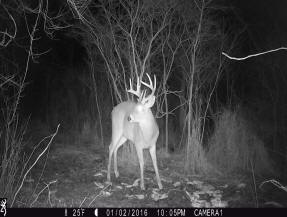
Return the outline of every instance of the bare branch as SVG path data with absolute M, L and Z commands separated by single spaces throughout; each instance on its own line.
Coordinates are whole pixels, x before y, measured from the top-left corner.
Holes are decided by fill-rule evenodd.
M 4 31 L 0 31 L 0 35 L 2 35 L 2 40 L 0 42 L 0 46 L 5 47 L 7 47 L 12 41 L 13 40 L 15 39 L 17 32 L 17 26 L 14 18 L 9 12 L 6 8 L 7 7 L 3 6 L 4 10 L 5 10 L 9 17 L 12 21 L 14 26 L 14 32 L 13 34 L 9 34 L 7 30 L 7 29 Z
M 230 59 L 239 61 L 248 59 L 249 58 L 258 56 L 263 55 L 269 53 L 275 52 L 281 50 L 287 50 L 287 48 L 285 47 L 281 47 L 279 48 L 278 48 L 262 52 L 254 54 L 249 55 L 244 57 L 234 57 L 230 56 L 224 52 L 222 52 L 223 55 Z

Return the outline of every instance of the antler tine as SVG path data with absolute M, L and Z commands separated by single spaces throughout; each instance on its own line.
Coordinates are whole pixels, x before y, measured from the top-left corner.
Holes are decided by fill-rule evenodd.
M 153 83 L 148 73 L 146 73 L 147 76 L 149 80 L 149 84 L 145 83 L 146 82 L 141 81 L 142 84 L 151 89 L 152 92 L 151 93 L 148 97 L 143 96 L 141 100 L 142 102 L 143 103 L 144 103 L 149 100 L 153 95 L 154 97 L 154 95 L 156 88 L 156 77 L 154 74 L 154 86 Z
M 130 78 L 129 80 L 130 86 L 130 88 L 129 90 L 126 91 L 135 95 L 141 99 L 142 95 L 142 93 L 140 89 L 140 85 L 141 87 L 139 77 L 137 77 L 137 81 L 136 90 L 133 90 L 132 86 L 132 82 Z
M 141 91 L 141 94 L 138 100 L 138 102 L 142 102 L 143 99 L 145 99 L 146 91 L 145 89 L 142 93 Z
M 148 73 L 146 73 L 147 76 L 149 80 L 149 84 L 145 83 L 146 82 L 141 81 L 141 83 L 151 89 L 153 88 L 152 82 L 150 77 Z

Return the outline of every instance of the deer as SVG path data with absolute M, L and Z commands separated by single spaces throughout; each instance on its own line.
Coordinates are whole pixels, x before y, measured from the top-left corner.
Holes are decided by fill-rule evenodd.
M 117 164 L 117 151 L 127 140 L 131 141 L 135 146 L 139 162 L 140 170 L 140 186 L 142 190 L 145 190 L 144 177 L 144 165 L 143 150 L 148 149 L 151 157 L 159 189 L 162 189 L 162 185 L 158 170 L 156 152 L 156 144 L 159 134 L 159 129 L 156 121 L 151 109 L 155 102 L 155 98 L 154 94 L 156 89 L 156 78 L 155 74 L 153 83 L 148 73 L 146 73 L 149 80 L 149 84 L 144 82 L 137 77 L 136 91 L 133 88 L 131 79 L 129 80 L 130 88 L 127 92 L 133 94 L 138 98 L 138 102 L 130 101 L 130 100 L 122 102 L 113 108 L 111 115 L 112 121 L 112 138 L 109 147 L 109 155 L 107 175 L 107 182 L 111 184 L 111 179 L 110 175 L 111 169 L 112 155 L 114 158 L 114 172 L 117 179 L 119 175 Z M 146 90 L 141 92 L 141 84 L 149 88 L 151 91 L 150 95 L 146 96 Z

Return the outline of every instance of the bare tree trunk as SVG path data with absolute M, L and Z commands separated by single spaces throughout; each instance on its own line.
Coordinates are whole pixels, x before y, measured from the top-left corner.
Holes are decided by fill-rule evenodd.
M 167 93 L 166 89 L 166 85 L 164 85 L 164 94 L 165 110 L 166 113 L 165 118 L 165 149 L 166 153 L 169 153 L 168 147 L 169 141 L 169 120 L 168 105 Z

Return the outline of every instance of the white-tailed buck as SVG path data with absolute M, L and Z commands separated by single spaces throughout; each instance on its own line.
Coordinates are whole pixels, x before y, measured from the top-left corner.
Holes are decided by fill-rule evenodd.
M 157 165 L 156 150 L 156 143 L 158 138 L 159 132 L 158 126 L 150 108 L 155 104 L 155 98 L 154 94 L 156 89 L 156 78 L 154 75 L 154 85 L 149 75 L 147 74 L 150 83 L 148 84 L 137 78 L 137 89 L 133 91 L 131 79 L 130 80 L 130 89 L 126 91 L 133 94 L 138 97 L 138 102 L 126 101 L 119 104 L 112 110 L 112 139 L 109 148 L 109 156 L 107 177 L 107 181 L 110 182 L 110 174 L 112 157 L 114 154 L 114 167 L 115 177 L 119 176 L 117 165 L 117 149 L 128 140 L 134 143 L 138 157 L 140 168 L 141 189 L 145 190 L 144 179 L 144 168 L 143 149 L 149 149 L 154 168 L 159 189 L 162 189 L 162 184 L 160 179 Z M 146 91 L 141 92 L 141 84 L 142 84 L 151 89 L 151 94 L 146 97 Z

